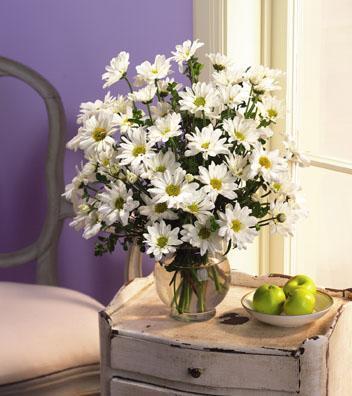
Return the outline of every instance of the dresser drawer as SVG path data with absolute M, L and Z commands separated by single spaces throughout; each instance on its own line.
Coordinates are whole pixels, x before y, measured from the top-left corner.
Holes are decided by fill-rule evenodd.
M 174 345 L 118 335 L 111 340 L 111 367 L 125 373 L 129 372 L 140 375 L 146 382 L 157 383 L 156 379 L 167 380 L 177 389 L 177 383 L 188 384 L 192 385 L 191 389 L 195 389 L 195 385 L 202 387 L 235 389 L 270 390 L 284 393 L 299 391 L 299 359 L 289 355 L 254 354 L 229 351 L 201 350 L 188 348 L 186 346 Z M 181 389 L 187 389 L 183 385 Z
M 160 387 L 144 383 L 132 381 L 117 377 L 112 379 L 110 388 L 111 396 L 200 396 L 197 394 L 169 389 L 170 388 Z

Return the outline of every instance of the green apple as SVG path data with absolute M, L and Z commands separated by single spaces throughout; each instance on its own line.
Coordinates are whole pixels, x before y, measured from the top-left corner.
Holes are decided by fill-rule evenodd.
M 310 314 L 313 312 L 315 305 L 315 295 L 304 287 L 300 286 L 293 290 L 288 296 L 284 304 L 283 308 L 285 315 L 301 315 Z
M 254 309 L 258 312 L 269 314 L 278 315 L 281 313 L 283 304 L 285 301 L 285 295 L 282 289 L 276 285 L 264 284 L 255 290 L 253 298 L 253 305 Z
M 298 287 L 303 287 L 314 294 L 316 293 L 316 286 L 313 280 L 309 277 L 305 275 L 297 275 L 292 278 L 285 284 L 283 289 L 286 296 L 288 296 Z

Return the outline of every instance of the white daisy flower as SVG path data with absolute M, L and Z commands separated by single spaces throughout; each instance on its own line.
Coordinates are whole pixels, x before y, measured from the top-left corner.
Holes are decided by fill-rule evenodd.
M 259 135 L 257 129 L 257 122 L 251 119 L 246 119 L 241 116 L 237 116 L 232 119 L 225 119 L 223 122 L 223 128 L 228 134 L 230 136 L 229 141 L 232 142 L 236 142 L 243 145 L 247 151 L 258 141 Z
M 199 42 L 197 38 L 195 41 L 191 42 L 190 40 L 184 41 L 182 45 L 176 45 L 176 51 L 172 52 L 173 56 L 174 55 L 171 59 L 178 63 L 179 67 L 179 70 L 182 74 L 183 70 L 183 63 L 186 62 L 191 59 L 191 58 L 195 53 L 198 49 L 204 45 L 204 43 Z
M 91 182 L 95 182 L 96 180 L 95 172 L 96 168 L 96 164 L 90 161 L 83 164 L 85 165 L 81 164 L 81 169 L 76 165 L 76 170 L 77 174 L 70 183 L 65 186 L 65 191 L 62 195 L 68 200 L 73 203 L 74 208 L 77 207 L 82 197 L 83 191 L 79 188 L 82 184 L 86 185 Z
M 154 225 L 147 227 L 148 233 L 143 234 L 145 239 L 145 243 L 149 246 L 146 252 L 148 254 L 152 254 L 157 262 L 164 256 L 175 252 L 177 246 L 183 243 L 178 237 L 179 231 L 179 226 L 171 230 L 171 225 L 167 225 L 162 219 L 159 223 L 154 223 Z
M 121 160 L 121 165 L 126 165 L 130 164 L 136 166 L 142 162 L 146 158 L 152 154 L 151 143 L 147 141 L 146 134 L 145 130 L 141 127 L 139 128 L 134 128 L 127 132 L 127 136 L 122 136 L 120 146 L 119 153 L 117 157 Z
M 270 151 L 266 151 L 261 147 L 254 150 L 250 158 L 250 173 L 249 177 L 254 177 L 257 175 L 261 175 L 265 181 L 269 182 L 275 181 L 279 181 L 284 173 L 287 171 L 287 164 L 286 160 L 281 157 L 278 150 Z
M 169 94 L 168 88 L 169 84 L 170 84 L 174 83 L 174 79 L 171 78 L 171 79 L 167 77 L 166 79 L 160 80 L 157 81 L 157 85 L 159 92 L 160 95 L 165 97 L 166 96 Z M 177 83 L 175 87 L 176 91 L 178 91 L 182 88 L 182 84 L 178 83 Z
M 288 138 L 284 141 L 284 145 L 286 149 L 286 156 L 288 160 L 293 162 L 299 164 L 300 167 L 306 167 L 310 166 L 310 162 L 309 158 L 300 151 L 298 149 L 295 140 Z
M 283 179 L 275 181 L 270 184 L 270 188 L 272 192 L 272 194 L 268 196 L 268 200 L 273 202 L 276 201 L 285 201 L 293 199 L 294 201 L 296 196 L 300 190 L 300 187 L 295 183 L 288 179 L 284 178 Z
M 178 113 L 169 113 L 165 117 L 159 118 L 155 121 L 155 125 L 151 126 L 149 129 L 149 137 L 153 144 L 157 142 L 166 142 L 172 137 L 178 136 L 182 134 L 181 125 L 180 126 L 181 120 L 181 115 Z
M 157 79 L 163 79 L 169 74 L 170 70 L 170 59 L 166 59 L 165 55 L 156 55 L 153 65 L 148 61 L 143 62 L 141 65 L 136 66 L 136 70 L 138 74 L 138 78 L 142 79 L 148 83 L 152 83 Z
M 270 224 L 270 229 L 271 233 L 278 233 L 284 236 L 289 236 L 287 235 L 293 236 L 294 227 L 295 223 L 299 220 L 300 216 L 299 215 L 299 211 L 291 207 L 288 202 L 279 201 L 275 203 L 271 203 L 270 208 L 270 212 L 271 216 L 275 218 Z
M 120 114 L 126 113 L 132 108 L 132 104 L 130 100 L 126 97 L 123 95 L 118 95 L 111 103 L 110 108 L 113 113 Z
M 139 90 L 132 93 L 128 94 L 129 99 L 133 101 L 141 102 L 145 104 L 151 103 L 157 91 L 157 88 L 153 85 L 150 84 L 143 88 Z
M 119 128 L 121 133 L 125 133 L 129 131 L 134 127 L 137 127 L 137 125 L 133 123 L 134 122 L 129 120 L 133 119 L 133 111 L 130 107 L 126 109 L 126 112 L 122 112 L 114 115 L 114 120 L 116 124 Z
M 107 225 L 110 225 L 118 221 L 124 226 L 128 224 L 129 217 L 131 212 L 139 206 L 139 202 L 133 199 L 133 194 L 132 190 L 127 190 L 125 184 L 121 180 L 117 180 L 114 184 L 111 185 L 111 189 L 109 188 L 105 188 L 105 192 L 98 194 L 97 197 L 101 202 L 101 204 L 98 209 L 100 215 Z
M 191 134 L 185 134 L 188 141 L 187 146 L 188 149 L 185 152 L 185 156 L 194 156 L 198 154 L 198 153 L 202 153 L 203 158 L 207 160 L 209 156 L 212 157 L 216 156 L 220 154 L 228 154 L 228 145 L 224 143 L 226 142 L 226 138 L 221 138 L 223 132 L 219 129 L 214 129 L 212 124 L 210 124 L 206 127 L 203 127 L 201 131 L 196 126 L 195 133 Z
M 166 102 L 159 102 L 155 105 L 157 106 L 151 106 L 151 108 L 152 118 L 155 119 L 166 116 L 171 110 L 172 108 L 170 104 Z
M 180 110 L 186 110 L 194 114 L 204 111 L 206 116 L 213 116 L 213 108 L 218 105 L 218 99 L 217 92 L 211 84 L 207 84 L 204 82 L 193 83 L 192 88 L 186 86 L 186 91 L 179 93 L 181 99 L 179 103 L 180 105 Z
M 199 173 L 198 180 L 205 185 L 202 189 L 207 193 L 209 193 L 210 197 L 214 202 L 219 194 L 229 199 L 233 199 L 237 197 L 237 195 L 234 190 L 235 190 L 237 186 L 234 178 L 228 170 L 227 166 L 224 164 L 216 165 L 213 161 L 208 168 L 203 167 L 199 167 Z
M 94 165 L 98 165 L 99 169 L 99 173 L 101 173 L 105 171 L 110 171 L 107 173 L 116 174 L 116 170 L 118 174 L 119 166 L 119 162 L 117 158 L 117 152 L 114 150 L 108 150 L 110 151 L 105 151 L 95 152 L 88 156 L 89 159 Z M 96 170 L 96 166 L 95 167 Z
M 249 165 L 248 167 L 249 162 L 247 156 L 245 157 L 231 153 L 227 156 L 226 157 L 226 162 L 229 170 L 234 177 L 245 181 L 248 179 Z
M 227 86 L 219 86 L 218 90 L 220 99 L 224 105 L 231 109 L 235 108 L 235 106 L 241 103 L 248 101 L 249 96 L 249 92 L 247 88 L 243 88 L 239 85 L 229 85 Z
M 211 211 L 215 208 L 215 204 L 203 190 L 198 190 L 191 195 L 185 198 L 181 205 L 182 210 L 189 213 L 193 214 L 200 222 L 205 223 L 212 215 Z
M 219 236 L 218 232 L 212 232 L 211 228 L 209 223 L 202 223 L 197 221 L 193 224 L 187 224 L 183 225 L 183 229 L 181 230 L 182 240 L 189 243 L 194 247 L 200 248 L 200 253 L 202 256 L 208 252 L 213 253 L 222 252 L 223 248 L 223 239 Z
M 270 95 L 263 97 L 262 101 L 258 103 L 257 108 L 258 106 L 258 111 L 261 117 L 265 119 L 268 119 L 274 122 L 280 118 L 282 118 L 283 112 L 283 106 L 282 101 L 281 101 L 274 97 Z
M 83 228 L 84 229 L 83 236 L 86 240 L 96 235 L 101 229 L 101 220 L 97 211 L 90 205 L 94 202 L 89 202 L 89 204 L 85 202 L 77 206 L 75 210 L 76 215 L 73 219 L 69 224 L 69 226 L 74 227 L 77 231 Z
M 140 206 L 138 211 L 143 215 L 148 217 L 150 222 L 153 223 L 161 219 L 170 220 L 174 220 L 178 219 L 178 215 L 168 208 L 166 202 L 158 203 L 157 204 L 156 200 L 149 197 L 145 194 L 141 194 L 141 196 L 146 205 Z
M 173 173 L 180 167 L 180 163 L 176 162 L 175 156 L 172 151 L 169 150 L 163 154 L 162 150 L 157 153 L 152 153 L 149 157 L 144 160 L 145 170 L 141 175 L 142 178 L 152 179 L 159 174 L 159 175 L 163 173 L 167 170 L 172 173 Z
M 77 124 L 82 124 L 88 119 L 93 116 L 97 116 L 100 111 L 103 110 L 110 110 L 112 105 L 116 99 L 108 92 L 105 96 L 103 101 L 101 100 L 97 100 L 94 102 L 87 102 L 81 103 L 80 108 L 80 112 L 77 118 Z
M 102 76 L 102 80 L 105 80 L 103 87 L 104 88 L 108 87 L 119 81 L 126 73 L 129 65 L 129 55 L 126 51 L 121 51 L 115 58 L 111 59 L 110 64 L 105 68 L 106 72 Z
M 271 69 L 267 67 L 260 65 L 256 65 L 258 66 L 253 66 L 248 69 L 245 74 L 245 77 L 250 83 L 256 91 L 263 92 L 268 92 L 280 90 L 282 88 L 278 84 L 278 79 L 283 73 L 279 70 L 275 69 Z
M 226 69 L 230 67 L 230 68 L 234 66 L 233 61 L 232 59 L 225 55 L 220 53 L 210 53 L 205 55 L 208 57 L 213 67 L 216 71 L 220 71 Z
M 241 83 L 244 79 L 244 69 L 240 67 L 236 67 L 232 68 L 229 68 L 224 70 L 218 71 L 213 72 L 212 77 L 215 83 L 220 86 L 228 86 L 237 84 Z
M 241 208 L 237 201 L 235 207 L 230 204 L 226 205 L 225 212 L 226 213 L 218 212 L 220 229 L 219 230 L 219 235 L 225 238 L 227 241 L 232 240 L 233 244 L 239 249 L 246 249 L 246 244 L 251 243 L 258 233 L 255 228 L 251 228 L 257 224 L 257 219 L 253 216 L 251 216 L 251 210 L 247 207 Z
M 85 121 L 82 127 L 80 127 L 77 135 L 67 143 L 66 147 L 75 151 L 79 148 L 85 151 L 88 155 L 93 152 L 110 151 L 116 142 L 112 136 L 117 130 L 115 121 L 112 113 L 107 111 L 100 111 L 97 116 L 93 116 Z
M 172 173 L 168 170 L 152 179 L 151 183 L 154 187 L 147 190 L 154 196 L 157 203 L 167 202 L 169 208 L 179 208 L 182 203 L 186 198 L 194 193 L 198 186 L 198 183 L 187 183 L 185 180 L 185 175 L 186 173 L 183 169 L 179 168 Z

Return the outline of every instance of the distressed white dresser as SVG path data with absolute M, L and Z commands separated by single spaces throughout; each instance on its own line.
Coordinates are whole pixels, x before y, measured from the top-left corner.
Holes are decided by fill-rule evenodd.
M 138 278 L 123 288 L 115 297 L 111 303 L 100 315 L 101 349 L 102 358 L 101 369 L 102 395 L 106 396 L 219 395 L 250 396 L 286 396 L 290 395 L 319 396 L 347 396 L 352 394 L 352 303 L 348 303 L 349 291 L 329 291 L 334 297 L 334 305 L 328 314 L 314 323 L 297 329 L 286 329 L 268 326 L 248 318 L 240 303 L 240 298 L 246 293 L 269 279 L 265 277 L 256 278 L 240 273 L 233 273 L 233 286 L 225 299 L 218 308 L 216 317 L 205 323 L 185 323 L 176 321 L 168 316 L 168 308 L 161 303 L 156 294 L 152 277 Z M 280 276 L 270 277 L 269 282 L 281 285 L 287 280 Z

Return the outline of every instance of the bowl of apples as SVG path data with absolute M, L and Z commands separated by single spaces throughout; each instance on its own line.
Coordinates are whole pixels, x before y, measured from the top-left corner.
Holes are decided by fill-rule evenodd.
M 271 325 L 283 327 L 299 327 L 310 323 L 325 315 L 329 310 L 333 304 L 333 298 L 328 294 L 318 290 L 313 280 L 305 275 L 297 275 L 292 278 L 282 287 L 269 284 L 263 284 L 254 291 L 244 295 L 241 301 L 243 307 L 255 318 L 260 321 Z

